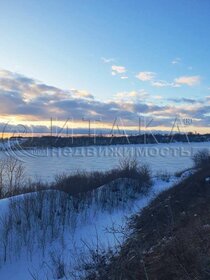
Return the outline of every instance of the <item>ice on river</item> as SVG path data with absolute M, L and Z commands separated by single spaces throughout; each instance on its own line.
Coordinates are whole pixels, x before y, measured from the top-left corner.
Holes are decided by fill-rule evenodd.
M 35 178 L 39 178 L 45 181 L 52 181 L 55 175 L 65 172 L 72 172 L 78 170 L 85 170 L 90 171 L 95 170 L 100 171 L 108 170 L 117 166 L 121 157 L 135 158 L 141 163 L 149 165 L 154 173 L 160 170 L 172 173 L 188 168 L 192 166 L 192 162 L 191 158 L 193 154 L 202 149 L 210 149 L 210 142 L 205 142 L 203 143 L 174 143 L 168 144 L 126 145 L 104 146 L 97 146 L 68 148 L 57 148 L 41 150 L 40 149 L 16 151 L 10 151 L 9 153 L 23 161 L 25 165 L 28 176 Z M 5 152 L 0 151 L 0 158 L 5 157 Z

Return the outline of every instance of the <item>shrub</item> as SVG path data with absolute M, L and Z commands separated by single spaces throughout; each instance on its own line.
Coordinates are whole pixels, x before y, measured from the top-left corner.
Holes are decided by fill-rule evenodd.
M 64 260 L 62 256 L 63 255 L 56 255 L 56 253 L 51 253 L 51 259 L 53 270 L 53 272 L 55 279 L 63 279 L 65 277 L 66 279 L 65 272 L 65 265 Z
M 0 197 L 11 196 L 18 191 L 16 190 L 25 186 L 25 169 L 23 165 L 19 160 L 12 157 L 8 157 L 4 159 L 0 159 Z
M 192 159 L 194 163 L 195 168 L 199 168 L 208 166 L 209 164 L 210 166 L 210 153 L 208 149 L 204 149 L 199 151 L 192 157 Z
M 138 168 L 138 163 L 136 159 L 122 158 L 119 162 L 119 170 L 123 171 L 125 175 L 126 173 L 128 177 L 129 176 L 130 176 L 132 171 L 132 173 L 136 173 Z
M 149 167 L 145 165 L 139 166 L 136 160 L 132 160 L 125 158 L 120 161 L 118 168 L 114 169 L 104 172 L 84 172 L 78 171 L 70 175 L 64 174 L 57 176 L 55 182 L 54 187 L 55 189 L 65 191 L 71 195 L 75 195 L 88 192 L 98 188 L 103 185 L 108 184 L 120 178 L 125 179 L 133 179 L 137 182 L 138 188 L 138 192 L 147 191 L 151 185 L 151 173 Z
M 163 181 L 168 182 L 170 181 L 171 175 L 168 171 L 159 170 L 156 175 L 157 178 Z
M 139 165 L 136 159 L 123 158 L 120 162 L 119 167 L 120 176 L 123 178 L 135 179 L 137 181 L 139 190 L 141 192 L 147 192 L 149 188 L 150 188 L 152 183 L 151 176 L 151 171 L 148 165 Z

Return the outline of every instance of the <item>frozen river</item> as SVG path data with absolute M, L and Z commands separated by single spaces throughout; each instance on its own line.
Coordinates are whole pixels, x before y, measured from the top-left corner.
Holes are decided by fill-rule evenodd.
M 199 150 L 202 149 L 210 149 L 210 142 L 206 142 L 204 143 L 180 143 L 164 144 L 130 145 L 102 146 L 85 147 L 52 149 L 44 150 L 37 149 L 25 151 L 10 151 L 9 154 L 22 160 L 26 168 L 27 175 L 33 178 L 39 178 L 45 181 L 52 181 L 55 175 L 64 172 L 72 172 L 76 170 L 85 170 L 89 171 L 94 170 L 107 170 L 117 166 L 120 158 L 124 157 L 135 158 L 141 163 L 145 164 L 149 164 L 154 174 L 159 170 L 167 171 L 172 173 L 191 167 L 192 163 L 191 156 Z M 0 152 L 0 158 L 6 157 L 5 152 Z

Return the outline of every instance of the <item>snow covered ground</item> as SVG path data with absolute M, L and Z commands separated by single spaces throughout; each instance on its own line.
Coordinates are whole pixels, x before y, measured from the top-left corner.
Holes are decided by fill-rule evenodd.
M 11 151 L 10 154 L 22 160 L 25 164 L 28 175 L 33 178 L 40 178 L 46 181 L 52 181 L 55 175 L 61 173 L 84 169 L 88 171 L 93 170 L 101 171 L 111 169 L 117 166 L 121 157 L 125 156 L 136 157 L 139 162 L 148 163 L 155 175 L 158 170 L 165 170 L 171 173 L 185 169 L 192 166 L 191 156 L 199 150 L 205 148 L 210 149 L 210 142 L 204 142 L 202 143 L 182 143 L 160 144 L 134 145 L 99 146 L 55 149 L 50 150 L 39 150 L 41 149 L 18 151 Z M 0 158 L 5 157 L 5 152 L 0 151 Z
M 108 247 L 115 248 L 122 242 L 125 237 L 122 233 L 113 234 L 108 231 L 112 231 L 113 227 L 120 229 L 124 228 L 127 219 L 133 214 L 137 212 L 144 207 L 155 197 L 162 191 L 169 188 L 189 174 L 189 172 L 184 174 L 178 179 L 172 175 L 168 182 L 155 177 L 153 180 L 153 187 L 147 196 L 138 195 L 135 199 L 131 199 L 122 207 L 115 207 L 112 209 L 102 209 L 94 203 L 89 205 L 83 210 L 78 212 L 76 226 L 72 229 L 64 230 L 62 236 L 60 235 L 49 242 L 48 241 L 43 253 L 42 247 L 36 245 L 35 238 L 34 240 L 35 251 L 31 254 L 23 249 L 20 254 L 15 254 L 16 248 L 9 248 L 11 257 L 9 255 L 5 264 L 1 259 L 0 274 L 0 279 L 21 280 L 25 280 L 34 279 L 39 280 L 50 279 L 56 279 L 56 267 L 52 260 L 59 256 L 63 258 L 68 267 L 69 272 L 73 270 L 79 259 L 88 257 L 89 247 L 93 248 L 97 248 L 98 244 L 102 248 L 107 249 Z M 0 201 L 1 222 L 9 210 L 12 200 L 19 201 L 29 195 L 23 195 L 10 199 L 5 199 Z M 72 279 L 69 274 L 67 278 L 63 279 Z M 57 255 L 54 255 L 55 251 L 58 251 Z M 107 188 L 104 186 L 99 189 Z
M 53 233 L 53 238 L 43 237 L 42 233 L 49 231 L 50 223 L 44 231 L 39 220 L 32 228 L 34 236 L 30 233 L 26 233 L 24 239 L 19 228 L 23 228 L 22 220 L 17 217 L 21 212 L 21 208 L 25 209 L 24 215 L 27 217 L 28 214 L 24 205 L 28 204 L 32 210 L 38 194 L 34 194 L 27 202 L 27 195 L 18 196 L 11 199 L 0 200 L 0 279 L 21 280 L 37 279 L 35 280 L 55 279 L 56 270 L 55 259 L 62 258 L 68 268 L 68 272 L 73 271 L 76 263 L 78 265 L 80 257 L 88 258 L 89 248 L 93 248 L 98 246 L 105 249 L 109 247 L 113 248 L 117 248 L 119 242 L 123 242 L 125 235 L 121 232 L 126 224 L 127 218 L 147 205 L 155 197 L 162 191 L 169 188 L 190 173 L 186 171 L 180 179 L 172 175 L 168 181 L 166 181 L 154 176 L 152 189 L 147 196 L 139 195 L 127 200 L 126 203 L 108 208 L 102 208 L 96 203 L 92 202 L 86 205 L 77 212 L 70 210 L 69 211 L 73 218 L 71 218 L 73 224 L 62 230 L 62 225 L 54 224 L 57 235 Z M 107 147 L 91 147 L 68 149 L 41 150 L 27 151 L 11 151 L 12 155 L 22 160 L 25 165 L 27 175 L 33 178 L 40 178 L 46 181 L 52 181 L 55 175 L 64 172 L 71 172 L 75 170 L 107 170 L 117 166 L 121 157 L 125 156 L 134 157 L 141 163 L 148 163 L 152 170 L 154 175 L 160 170 L 172 173 L 182 170 L 192 166 L 191 156 L 199 150 L 209 147 L 209 142 L 204 143 L 182 143 L 150 145 L 119 145 Z M 14 234 L 9 237 L 7 231 L 1 231 L 3 225 L 6 221 L 8 224 L 8 228 L 11 232 L 10 219 L 7 219 L 7 213 L 11 211 L 11 207 L 16 207 L 15 204 L 20 205 L 17 211 L 13 211 L 14 216 L 17 216 L 16 224 L 11 226 L 15 229 Z M 5 253 L 4 239 L 10 245 L 6 247 L 7 254 L 6 262 L 2 256 L 6 254 Z M 38 245 L 38 240 L 40 236 L 44 238 L 43 245 L 42 241 Z M 120 229 L 118 233 L 113 234 L 113 228 Z M 45 216 L 49 216 L 50 212 L 49 207 L 46 211 Z M 0 158 L 8 156 L 1 151 Z M 26 243 L 30 243 L 30 249 L 26 248 Z M 99 189 L 105 189 L 107 186 L 103 186 Z M 69 274 L 67 279 L 72 279 Z M 56 209 L 56 214 L 60 211 Z

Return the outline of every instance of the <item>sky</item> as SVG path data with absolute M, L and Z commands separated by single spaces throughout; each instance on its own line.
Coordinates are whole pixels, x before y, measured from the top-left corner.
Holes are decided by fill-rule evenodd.
M 78 127 L 84 125 L 82 119 L 100 120 L 103 125 L 110 125 L 117 117 L 122 118 L 125 126 L 135 126 L 139 116 L 147 118 L 154 118 L 153 126 L 161 130 L 168 130 L 176 116 L 182 120 L 191 119 L 193 125 L 190 129 L 198 131 L 209 131 L 210 93 L 210 70 L 209 66 L 210 56 L 210 1 L 206 0 L 161 0 L 157 1 L 153 0 L 50 0 L 43 1 L 39 0 L 0 0 L 0 127 L 9 122 L 38 126 L 46 126 L 51 117 L 62 121 L 68 118 L 74 119 Z

